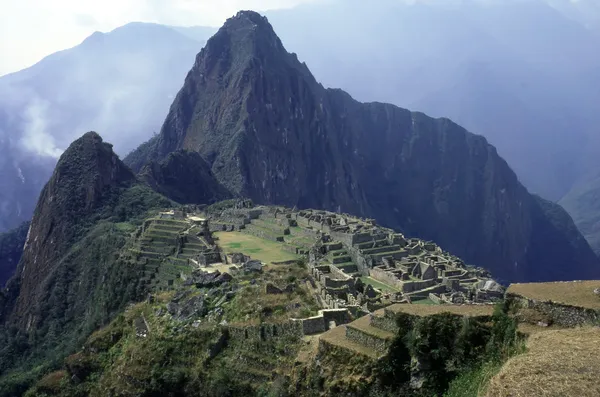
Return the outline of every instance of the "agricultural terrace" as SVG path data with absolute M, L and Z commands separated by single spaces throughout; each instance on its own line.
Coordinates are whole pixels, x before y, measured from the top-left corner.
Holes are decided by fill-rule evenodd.
M 422 317 L 444 313 L 449 313 L 469 317 L 492 316 L 494 310 L 494 306 L 489 304 L 483 305 L 422 305 L 400 304 L 395 304 L 388 307 L 387 310 L 397 313 L 405 313 Z
M 225 253 L 242 253 L 249 256 L 253 259 L 256 259 L 268 264 L 275 262 L 280 262 L 298 259 L 298 256 L 287 251 L 283 247 L 281 243 L 260 238 L 252 235 L 239 232 L 217 232 L 213 235 L 218 239 L 217 243 L 222 248 Z
M 600 395 L 600 367 L 598 361 L 600 354 L 600 329 L 596 327 L 579 328 L 540 332 L 530 336 L 527 342 L 527 352 L 512 358 L 503 366 L 501 370 L 491 381 L 486 396 L 491 397 L 553 397 L 566 396 L 591 397 Z
M 575 281 L 571 282 L 534 283 L 520 284 L 513 284 L 508 288 L 507 293 L 521 296 L 530 299 L 540 301 L 551 301 L 551 302 L 597 310 L 600 310 L 600 297 L 594 293 L 594 289 L 600 288 L 600 281 Z

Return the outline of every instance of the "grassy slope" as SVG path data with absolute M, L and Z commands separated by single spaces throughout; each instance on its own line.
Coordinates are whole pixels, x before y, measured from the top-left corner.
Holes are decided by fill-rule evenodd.
M 255 259 L 268 263 L 298 259 L 298 256 L 284 250 L 281 244 L 276 242 L 264 239 L 239 232 L 219 232 L 214 234 L 218 239 L 218 244 L 223 248 L 226 253 L 235 253 L 240 252 L 250 256 Z
M 550 397 L 569 396 L 592 397 L 600 395 L 600 384 L 598 358 L 600 351 L 600 332 L 598 328 L 587 327 L 585 328 L 541 332 L 531 336 L 527 343 L 528 351 L 524 354 L 516 356 L 509 360 L 491 381 L 489 389 L 486 395 L 490 397 L 524 397 L 529 396 Z
M 600 288 L 600 281 L 577 281 L 573 282 L 539 283 L 512 284 L 506 292 L 519 295 L 531 299 L 542 301 L 550 301 L 563 304 L 599 310 L 600 308 L 600 298 L 593 292 L 595 288 Z

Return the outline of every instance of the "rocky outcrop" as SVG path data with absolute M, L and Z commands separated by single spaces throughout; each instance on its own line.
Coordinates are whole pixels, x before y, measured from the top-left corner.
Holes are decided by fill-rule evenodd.
M 200 203 L 209 204 L 233 197 L 215 178 L 208 164 L 197 152 L 178 151 L 169 154 L 166 159 L 160 162 L 154 162 L 144 167 L 140 173 L 140 178 L 156 191 L 181 204 Z
M 559 207 L 530 195 L 507 164 L 485 138 L 470 133 L 450 120 L 433 118 L 383 103 L 360 103 L 341 90 L 326 89 L 317 82 L 306 66 L 286 50 L 266 19 L 254 12 L 240 12 L 223 26 L 200 53 L 173 105 L 158 137 L 132 156 L 138 163 L 141 156 L 148 162 L 166 158 L 171 152 L 182 149 L 197 151 L 210 165 L 215 176 L 232 192 L 263 204 L 274 204 L 341 211 L 376 219 L 381 224 L 427 240 L 432 240 L 474 265 L 485 267 L 502 281 L 571 279 L 600 277 L 600 263 L 580 234 L 571 227 L 572 221 Z

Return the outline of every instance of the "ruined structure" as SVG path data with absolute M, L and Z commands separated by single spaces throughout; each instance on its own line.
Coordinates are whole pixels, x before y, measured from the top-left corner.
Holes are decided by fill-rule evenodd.
M 213 237 L 213 232 L 220 231 L 246 233 L 281 244 L 281 248 L 299 256 L 305 256 L 310 276 L 309 283 L 321 308 L 327 310 L 346 310 L 353 318 L 372 312 L 394 303 L 412 303 L 420 301 L 437 304 L 487 303 L 503 297 L 504 290 L 485 270 L 467 266 L 458 258 L 444 251 L 434 243 L 407 237 L 390 229 L 378 226 L 374 220 L 357 218 L 350 215 L 314 210 L 300 210 L 271 206 L 255 206 L 247 200 L 237 200 L 202 208 L 185 207 L 161 213 L 155 218 L 146 221 L 137 233 L 140 247 L 137 253 L 148 269 L 148 283 L 160 279 L 162 284 L 172 285 L 177 278 L 185 278 L 185 270 L 205 268 L 218 263 L 231 265 L 249 271 L 261 271 L 261 263 L 242 253 L 224 254 Z M 173 269 L 169 275 L 159 275 L 166 263 L 171 263 Z
M 297 254 L 307 255 L 312 287 L 317 292 L 317 299 L 323 309 L 346 309 L 354 316 L 372 312 L 392 303 L 426 300 L 436 304 L 451 303 L 457 304 L 472 303 L 487 303 L 503 297 L 504 290 L 499 284 L 493 281 L 485 270 L 468 266 L 458 258 L 444 251 L 434 243 L 406 237 L 392 230 L 378 226 L 374 220 L 358 218 L 350 215 L 316 210 L 300 210 L 270 206 L 237 206 L 210 216 L 210 230 L 236 230 L 281 243 L 284 248 Z

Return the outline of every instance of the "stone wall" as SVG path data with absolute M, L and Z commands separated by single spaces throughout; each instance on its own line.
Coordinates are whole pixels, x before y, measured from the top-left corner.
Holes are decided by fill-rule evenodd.
M 370 277 L 385 284 L 389 285 L 397 289 L 403 290 L 404 282 L 396 277 L 395 275 L 383 269 L 374 268 L 369 271 Z
M 337 267 L 331 264 L 330 269 L 330 276 L 335 279 L 344 280 L 352 280 L 352 277 L 348 275 L 341 270 Z
M 287 321 L 289 322 L 277 323 L 265 323 L 258 325 L 239 326 L 233 325 L 227 327 L 229 334 L 230 341 L 242 343 L 251 342 L 260 342 L 277 337 L 286 337 L 301 338 L 303 335 L 303 328 L 301 323 L 294 321 Z
M 330 234 L 333 239 L 341 242 L 348 248 L 352 246 L 353 244 L 353 234 L 345 233 L 341 232 L 331 231 Z
M 252 226 L 252 224 L 248 225 L 247 225 L 243 232 L 261 238 L 278 242 L 283 242 L 284 240 L 283 236 L 281 235 L 277 235 L 273 233 L 269 233 L 269 232 Z
M 322 333 L 327 330 L 327 324 L 322 314 L 318 316 L 316 316 L 303 319 L 291 319 L 291 321 L 300 323 L 302 325 L 303 335 L 310 335 Z
M 391 316 L 386 315 L 384 316 L 373 316 L 371 320 L 372 326 L 395 334 L 398 332 L 398 327 L 396 323 L 396 319 L 393 315 Z
M 600 325 L 600 310 L 596 310 L 556 303 L 549 301 L 538 301 L 514 294 L 506 293 L 506 299 L 511 300 L 513 304 L 518 303 L 521 307 L 535 310 L 547 316 L 556 324 L 568 327 L 573 327 L 587 324 L 596 325 Z
M 366 333 L 358 329 L 347 326 L 346 329 L 346 337 L 350 340 L 372 349 L 376 351 L 381 354 L 385 353 L 389 347 L 391 341 L 385 340 Z
M 350 318 L 348 310 L 344 308 L 345 309 L 326 309 L 319 312 L 325 320 L 325 324 L 328 325 L 331 321 L 335 321 L 336 325 L 347 324 L 350 320 Z
M 357 267 L 359 272 L 364 276 L 369 276 L 370 267 L 369 264 L 358 248 L 350 246 L 346 246 L 346 249 L 353 262 L 355 263 Z
M 421 290 L 432 287 L 437 284 L 437 280 L 435 279 L 431 279 L 433 280 L 419 281 L 407 281 L 403 282 L 401 289 L 402 292 L 407 293 L 415 292 Z

